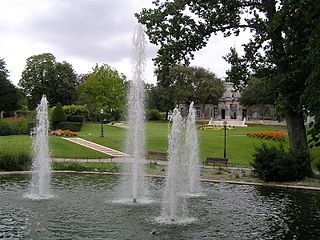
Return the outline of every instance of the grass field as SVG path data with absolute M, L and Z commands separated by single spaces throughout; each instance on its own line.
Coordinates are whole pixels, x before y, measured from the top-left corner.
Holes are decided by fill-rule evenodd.
M 50 136 L 49 139 L 50 152 L 52 157 L 61 158 L 101 158 L 106 157 L 106 155 L 95 151 L 72 143 L 55 136 Z M 31 136 L 25 135 L 14 135 L 10 136 L 0 136 L 0 151 L 16 151 L 31 152 L 32 140 Z
M 280 144 L 276 141 L 259 139 L 245 136 L 248 132 L 261 131 L 274 131 L 285 130 L 285 126 L 266 126 L 259 125 L 246 128 L 232 128 L 227 131 L 227 156 L 232 164 L 249 165 L 255 148 L 263 143 L 270 144 Z M 77 136 L 124 152 L 125 144 L 125 137 L 126 129 L 109 125 L 104 125 L 104 138 L 100 137 L 100 124 L 85 124 Z M 66 141 L 58 137 L 50 137 L 51 157 L 80 158 L 101 158 L 107 156 L 105 155 Z M 205 130 L 199 130 L 200 149 L 202 162 L 207 157 L 223 157 L 224 147 L 224 133 L 223 129 L 218 130 L 209 129 Z M 168 133 L 170 129 L 170 125 L 165 122 L 148 122 L 146 134 L 146 151 L 159 151 L 163 152 L 167 151 L 168 139 Z M 0 137 L 0 151 L 6 149 L 15 149 L 17 148 L 28 151 L 30 148 L 32 140 L 30 136 L 20 135 L 22 136 L 12 136 Z M 314 148 L 311 153 L 316 162 L 320 162 L 320 148 Z M 288 145 L 287 136 L 284 144 Z

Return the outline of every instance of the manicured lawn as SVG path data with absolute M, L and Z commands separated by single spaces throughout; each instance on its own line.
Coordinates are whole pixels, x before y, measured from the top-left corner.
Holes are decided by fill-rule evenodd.
M 106 157 L 106 155 L 87 148 L 81 146 L 67 141 L 55 136 L 50 136 L 49 140 L 51 155 L 52 157 L 63 158 L 92 158 L 101 158 Z M 27 135 L 14 135 L 10 136 L 0 136 L 0 151 L 16 151 L 31 152 L 32 138 Z
M 266 126 L 258 125 L 245 128 L 232 128 L 227 131 L 227 156 L 231 163 L 248 166 L 252 158 L 252 154 L 255 148 L 263 143 L 270 144 L 281 144 L 276 141 L 259 139 L 245 136 L 248 132 L 261 131 L 274 131 L 285 130 L 285 126 Z M 126 129 L 109 125 L 104 125 L 104 138 L 100 137 L 100 124 L 86 124 L 78 134 L 79 137 L 122 151 L 125 149 L 125 139 Z M 80 158 L 101 158 L 107 155 L 105 155 L 83 147 L 66 141 L 58 137 L 50 137 L 51 157 Z M 224 129 L 217 130 L 207 129 L 205 130 L 199 130 L 200 149 L 202 162 L 207 157 L 223 157 L 224 145 Z M 165 122 L 148 122 L 146 134 L 146 151 L 156 151 L 167 152 L 168 142 L 168 134 L 170 130 L 170 125 Z M 19 136 L 14 136 L 0 137 L 0 151 L 3 149 L 16 149 L 29 150 L 31 145 L 32 140 L 30 136 L 23 135 Z M 313 162 L 320 162 L 320 148 L 315 148 L 311 150 L 312 157 L 316 160 Z M 288 145 L 287 136 L 284 144 Z
M 243 165 L 248 165 L 255 147 L 260 145 L 261 143 L 274 144 L 279 144 L 279 142 L 247 137 L 245 133 L 253 131 L 276 131 L 286 129 L 282 126 L 252 126 L 254 127 L 242 128 L 234 128 L 227 131 L 227 155 L 232 163 Z M 123 151 L 125 147 L 125 129 L 113 126 L 107 125 L 104 126 L 104 138 L 100 137 L 100 124 L 87 124 L 82 129 L 79 136 L 88 140 L 107 146 Z M 224 145 L 224 133 L 223 128 L 219 130 L 199 130 L 201 158 L 203 160 L 207 157 L 223 157 Z M 168 143 L 168 134 L 170 130 L 170 125 L 165 122 L 148 122 L 146 136 L 147 141 L 146 146 L 146 151 L 157 151 L 166 152 Z

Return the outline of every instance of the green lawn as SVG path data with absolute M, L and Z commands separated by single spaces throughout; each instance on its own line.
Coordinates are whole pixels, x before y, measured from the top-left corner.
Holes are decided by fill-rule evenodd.
M 252 157 L 251 156 L 256 146 L 258 146 L 263 143 L 272 144 L 279 144 L 279 142 L 270 140 L 264 140 L 255 138 L 247 137 L 245 133 L 257 131 L 274 131 L 285 130 L 285 126 L 250 126 L 247 128 L 232 128 L 227 131 L 227 156 L 232 164 L 249 165 Z M 77 136 L 124 152 L 125 144 L 125 137 L 126 129 L 109 125 L 104 125 L 104 138 L 100 137 L 100 124 L 85 124 Z M 55 157 L 78 158 L 97 158 L 107 156 L 103 154 L 66 141 L 58 137 L 50 137 L 50 142 L 51 156 Z M 207 157 L 222 157 L 224 149 L 224 133 L 223 129 L 217 130 L 208 129 L 206 130 L 199 130 L 199 134 L 201 158 L 202 161 Z M 170 130 L 170 125 L 165 122 L 148 122 L 146 134 L 146 151 L 167 151 L 168 139 L 168 133 Z M 30 136 L 14 136 L 0 137 L 0 151 L 3 149 L 11 149 L 20 148 L 26 150 L 30 149 L 32 138 Z M 311 153 L 316 162 L 320 162 L 320 148 L 313 148 Z M 288 141 L 286 136 L 285 144 L 287 145 Z
M 59 137 L 53 136 L 49 136 L 49 142 L 51 155 L 52 157 L 63 158 L 101 158 L 106 157 L 106 155 L 87 148 L 81 146 L 67 141 Z M 0 136 L 0 151 L 22 151 L 31 152 L 32 138 L 27 135 L 14 135 L 10 136 Z

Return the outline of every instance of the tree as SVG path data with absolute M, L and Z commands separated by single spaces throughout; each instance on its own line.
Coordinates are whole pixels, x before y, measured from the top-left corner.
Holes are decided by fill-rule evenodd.
M 0 87 L 1 85 L 0 92 L 0 113 L 3 111 L 13 111 L 19 108 L 19 103 L 18 105 L 19 100 L 19 96 L 18 89 L 10 82 L 9 77 L 9 72 L 6 68 L 6 64 L 4 60 L 0 58 Z
M 148 35 L 151 42 L 160 46 L 155 62 L 159 69 L 169 65 L 181 63 L 188 64 L 193 57 L 194 52 L 204 47 L 212 34 L 222 32 L 226 38 L 232 34 L 238 35 L 242 29 L 249 29 L 253 34 L 252 38 L 244 45 L 245 55 L 236 59 L 228 59 L 238 64 L 233 73 L 238 69 L 248 71 L 247 75 L 240 72 L 232 76 L 246 76 L 255 75 L 271 79 L 277 90 L 277 101 L 282 103 L 287 123 L 290 147 L 294 150 L 303 150 L 307 149 L 306 131 L 304 125 L 303 112 L 305 108 L 312 108 L 304 100 L 309 88 L 307 84 L 319 85 L 319 54 L 314 57 L 314 50 L 319 48 L 319 25 L 320 5 L 318 1 L 306 0 L 286 0 L 282 1 L 272 0 L 232 0 L 228 1 L 216 0 L 212 1 L 206 0 L 201 1 L 189 0 L 167 0 L 163 1 L 155 0 L 156 9 L 144 9 L 136 15 L 140 23 L 146 26 Z M 312 95 L 319 99 L 319 91 L 312 91 Z M 233 79 L 236 82 L 247 79 Z M 319 111 L 312 111 L 319 115 Z
M 45 94 L 50 104 L 54 106 L 57 102 L 61 102 L 64 105 L 71 105 L 76 98 L 76 91 L 75 87 L 76 85 L 77 77 L 70 63 L 64 62 L 60 63 L 56 61 L 55 57 L 49 53 L 43 53 L 45 54 L 36 55 L 29 57 L 27 60 L 25 68 L 22 73 L 22 79 L 18 82 L 28 99 L 28 104 L 31 109 L 35 108 L 40 100 L 43 94 Z
M 52 119 L 51 119 L 53 127 L 56 128 L 56 127 L 58 123 L 66 121 L 66 116 L 63 108 L 60 102 L 58 102 L 54 108 L 52 112 Z
M 248 81 L 248 85 L 243 89 L 241 93 L 241 97 L 239 99 L 240 103 L 245 106 L 264 105 L 273 104 L 275 103 L 276 95 L 274 89 L 272 88 L 272 84 L 270 84 L 270 79 L 266 79 L 251 77 Z
M 176 104 L 182 103 L 189 104 L 193 102 L 197 104 L 208 104 L 206 103 L 217 104 L 219 99 L 223 94 L 224 90 L 224 86 L 221 80 L 217 78 L 215 74 L 203 68 L 199 67 L 189 67 L 180 65 L 175 67 L 170 68 L 168 78 L 172 80 L 173 93 L 171 97 L 174 99 Z
M 102 66 L 97 65 L 94 67 L 91 73 L 89 73 L 85 80 L 78 86 L 79 102 L 81 104 L 86 104 L 90 112 L 93 113 L 97 112 L 101 109 L 103 109 L 107 112 L 119 112 L 123 111 L 126 93 L 125 89 L 125 76 L 118 73 L 116 70 L 105 64 L 101 65 Z

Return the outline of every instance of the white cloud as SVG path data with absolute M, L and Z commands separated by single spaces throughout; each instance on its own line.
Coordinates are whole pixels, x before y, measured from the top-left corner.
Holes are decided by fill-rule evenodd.
M 56 56 L 58 61 L 66 61 L 72 64 L 77 73 L 88 73 L 96 63 L 107 63 L 130 78 L 132 74 L 131 65 L 131 58 L 132 48 L 131 44 L 132 34 L 137 21 L 134 16 L 134 12 L 138 12 L 143 8 L 152 7 L 152 0 L 137 0 L 131 1 L 123 0 L 29 0 L 0 0 L 0 27 L 1 31 L 0 58 L 4 58 L 11 73 L 11 80 L 17 85 L 28 57 L 45 52 L 49 52 Z M 228 66 L 222 58 L 228 52 L 230 47 L 241 44 L 248 34 L 244 34 L 241 38 L 225 39 L 221 36 L 214 36 L 205 48 L 195 54 L 195 59 L 191 64 L 205 67 L 216 73 L 219 77 L 223 77 Z M 146 81 L 155 83 L 153 63 L 151 59 L 156 56 L 157 47 L 148 43 L 146 53 L 147 57 L 146 64 Z

